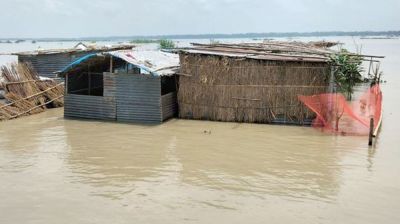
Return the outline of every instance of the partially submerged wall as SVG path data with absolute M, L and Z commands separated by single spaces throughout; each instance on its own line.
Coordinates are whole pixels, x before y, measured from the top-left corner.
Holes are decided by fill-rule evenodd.
M 64 98 L 65 105 L 64 106 L 64 116 L 69 117 L 76 117 L 89 119 L 110 120 L 115 120 L 116 116 L 116 102 L 114 97 L 109 97 L 93 96 L 83 95 L 67 94 Z
M 178 97 L 179 113 L 180 118 L 221 121 L 262 123 L 284 123 L 303 124 L 316 116 L 298 100 L 298 95 L 311 95 L 326 92 L 329 83 L 330 67 L 325 63 L 271 61 L 248 59 L 232 58 L 217 56 L 211 56 L 195 54 L 181 53 L 180 58 L 181 66 Z
M 147 75 L 119 74 L 116 77 L 116 81 L 117 89 L 116 87 L 117 109 L 117 120 L 120 121 L 142 123 L 162 123 L 161 108 L 161 86 L 160 77 L 155 77 Z
M 91 96 L 85 95 L 67 94 L 65 100 L 65 116 L 91 119 L 110 120 L 139 123 L 160 123 L 165 120 L 174 116 L 177 110 L 176 101 L 176 92 L 172 92 L 165 95 L 161 96 L 161 77 L 156 77 L 148 75 L 138 74 L 126 74 L 104 73 L 103 76 L 104 89 L 103 96 Z
M 162 119 L 163 121 L 168 119 L 174 117 L 178 109 L 176 92 L 172 92 L 162 96 L 161 99 L 162 117 Z

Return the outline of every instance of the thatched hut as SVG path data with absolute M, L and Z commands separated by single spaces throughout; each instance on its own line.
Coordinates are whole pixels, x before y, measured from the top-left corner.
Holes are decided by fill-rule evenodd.
M 177 110 L 176 101 L 176 84 L 174 75 L 179 67 L 179 60 L 177 55 L 156 51 L 116 51 L 102 53 L 90 54 L 76 61 L 70 65 L 61 72 L 61 76 L 65 77 L 66 88 L 64 114 L 67 117 L 107 120 L 141 123 L 160 123 L 165 120 L 174 116 Z
M 326 92 L 329 85 L 331 70 L 328 60 L 328 56 L 332 51 L 328 49 L 315 46 L 311 44 L 271 42 L 260 44 L 194 44 L 193 48 L 180 50 L 180 74 L 178 100 L 180 118 L 218 121 L 260 123 L 309 124 L 316 115 L 298 100 L 298 95 L 312 95 Z

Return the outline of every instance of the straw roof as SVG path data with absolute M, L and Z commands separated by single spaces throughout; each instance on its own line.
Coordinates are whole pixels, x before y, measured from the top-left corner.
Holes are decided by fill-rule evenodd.
M 339 52 L 330 48 L 341 43 L 336 42 L 319 41 L 315 42 L 302 42 L 294 41 L 290 42 L 278 41 L 265 41 L 262 43 L 239 43 L 235 44 L 219 43 L 208 44 L 192 43 L 193 47 L 179 49 L 175 50 L 180 53 L 186 53 L 208 55 L 212 55 L 251 59 L 275 61 L 287 61 L 310 62 L 328 62 L 331 55 Z M 385 58 L 383 56 L 348 53 L 348 55 L 361 57 L 363 60 L 368 61 Z
M 202 44 L 194 43 L 192 48 L 181 49 L 178 51 L 185 53 L 212 55 L 216 55 L 232 57 L 246 58 L 263 60 L 282 61 L 295 61 L 318 62 L 327 62 L 329 59 L 329 55 L 335 52 L 324 45 L 318 44 L 298 42 L 287 42 L 267 41 L 263 43 L 251 43 L 229 44 L 224 44 L 220 43 L 214 44 Z M 329 46 L 333 46 L 331 44 L 327 44 Z
M 129 50 L 135 47 L 134 45 L 126 44 L 121 45 L 105 46 L 88 45 L 84 45 L 80 43 L 75 46 L 76 47 L 65 49 L 55 49 L 43 50 L 41 49 L 32 51 L 20 52 L 11 53 L 10 55 L 23 56 L 45 55 L 57 54 L 64 53 L 74 53 L 89 52 L 98 51 L 96 52 L 110 51 L 125 50 Z

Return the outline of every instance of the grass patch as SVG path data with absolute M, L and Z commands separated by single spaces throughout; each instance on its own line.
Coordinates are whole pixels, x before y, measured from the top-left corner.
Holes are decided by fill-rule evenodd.
M 161 40 L 160 41 L 160 49 L 172 49 L 176 47 L 174 42 L 172 40 L 168 40 L 165 39 Z

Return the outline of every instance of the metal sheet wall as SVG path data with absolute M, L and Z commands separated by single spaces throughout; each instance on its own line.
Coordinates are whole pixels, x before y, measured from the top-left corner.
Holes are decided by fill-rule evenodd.
M 110 97 L 94 96 L 83 95 L 67 94 L 64 99 L 65 104 L 64 107 L 64 116 L 69 117 L 85 118 L 89 119 L 110 120 L 116 120 L 116 102 L 114 97 Z
M 52 78 L 54 78 L 57 76 L 54 73 L 61 70 L 74 61 L 84 56 L 95 52 L 87 51 L 89 52 L 66 53 L 49 54 L 33 55 L 18 55 L 18 61 L 25 63 L 30 63 L 37 72 L 41 76 Z
M 112 73 L 108 73 L 106 72 L 104 73 L 103 73 L 104 95 L 103 93 L 104 97 L 115 97 L 116 95 L 116 75 Z
M 140 123 L 162 123 L 161 102 L 161 84 L 160 77 L 157 77 L 145 75 L 121 74 L 116 74 L 116 82 L 117 86 L 116 91 L 117 113 L 117 120 L 120 121 Z
M 164 95 L 161 97 L 162 111 L 162 119 L 163 121 L 173 117 L 177 112 L 177 96 L 176 92 L 171 92 L 171 93 Z
M 174 116 L 177 111 L 177 101 L 176 92 L 169 93 L 161 97 L 161 82 L 160 77 L 156 77 L 143 75 L 104 73 L 104 96 L 94 96 L 67 94 L 65 97 L 65 104 L 64 111 L 66 117 L 73 117 L 94 119 L 107 120 L 116 120 L 125 122 L 158 124 L 165 120 Z

